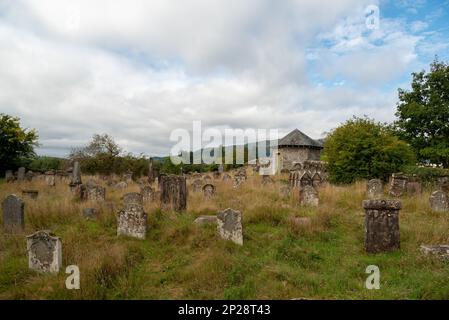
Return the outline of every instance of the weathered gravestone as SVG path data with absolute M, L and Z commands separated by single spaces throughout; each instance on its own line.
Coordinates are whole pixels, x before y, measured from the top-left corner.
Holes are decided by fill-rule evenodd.
M 123 174 L 123 179 L 126 183 L 130 184 L 128 183 L 132 183 L 133 173 L 130 171 L 129 171 Z
M 222 179 L 222 181 L 228 181 L 232 180 L 232 178 L 229 174 L 225 173 L 224 172 Z
M 211 184 L 205 184 L 202 189 L 204 197 L 208 199 L 212 198 L 215 194 L 216 190 L 215 186 Z
M 300 204 L 303 206 L 311 206 L 315 207 L 319 205 L 319 200 L 318 191 L 310 185 L 306 185 L 299 190 L 299 194 Z
M 80 165 L 78 161 L 75 161 L 73 167 L 72 173 L 71 180 L 69 185 L 71 190 L 76 193 L 79 192 L 79 187 L 82 183 L 81 176 L 81 172 Z
M 449 260 L 449 245 L 421 245 L 420 247 L 420 251 L 425 255 L 432 255 L 443 260 Z
M 147 215 L 144 211 L 143 206 L 143 198 L 141 194 L 137 193 L 129 193 L 123 196 L 124 208 L 118 212 L 117 236 L 124 235 L 141 239 L 145 239 L 146 235 L 147 221 Z
M 367 186 L 367 197 L 370 199 L 379 199 L 383 197 L 383 185 L 381 180 L 379 179 L 372 179 L 368 181 Z
M 202 225 L 215 224 L 217 223 L 217 217 L 215 216 L 205 215 L 201 215 L 203 216 L 200 216 L 194 220 L 194 223 L 198 225 Z
M 143 186 L 140 188 L 140 192 L 143 198 L 143 201 L 148 202 L 153 201 L 154 199 L 154 192 L 151 186 L 145 185 L 147 186 Z
M 17 175 L 17 180 L 20 181 L 26 180 L 25 179 L 25 175 L 26 169 L 24 167 L 20 167 L 18 170 Z
M 416 180 L 417 181 L 409 181 L 407 182 L 406 187 L 407 195 L 411 197 L 411 196 L 418 195 L 422 193 L 422 186 L 421 182 Z
M 122 190 L 127 188 L 128 186 L 128 184 L 126 182 L 122 181 L 120 182 L 118 182 L 115 186 L 116 189 L 120 189 Z
M 323 183 L 323 180 L 321 176 L 317 171 L 312 177 L 312 186 L 316 189 L 320 187 Z
M 38 197 L 39 192 L 36 190 L 23 190 L 22 193 L 23 196 L 26 197 L 27 197 L 31 199 L 37 199 Z
M 96 219 L 99 214 L 99 210 L 95 208 L 87 208 L 83 209 L 83 217 L 87 219 Z
M 449 210 L 449 197 L 444 191 L 438 190 L 439 191 L 434 191 L 431 195 L 429 199 L 430 206 L 432 210 L 432 211 L 439 212 L 448 212 Z
M 5 181 L 9 183 L 9 182 L 13 182 L 15 179 L 14 175 L 12 170 L 7 170 L 5 173 Z
M 25 177 L 26 181 L 32 182 L 31 181 L 34 179 L 35 175 L 33 172 L 34 171 L 27 171 L 25 175 Z
M 192 184 L 193 190 L 195 192 L 200 192 L 202 189 L 203 184 L 202 180 L 198 179 L 195 179 Z
M 401 197 L 406 191 L 406 186 L 408 181 L 408 177 L 401 173 L 393 173 L 391 179 L 389 192 L 391 196 L 396 197 Z
M 16 195 L 13 194 L 6 197 L 2 204 L 3 216 L 3 223 L 5 231 L 9 233 L 23 231 L 25 226 L 24 215 L 24 202 Z
M 60 238 L 52 236 L 48 231 L 37 231 L 37 232 L 27 237 L 27 248 L 29 260 L 29 269 L 45 273 L 58 273 L 62 265 L 62 246 Z
M 206 181 L 210 181 L 213 179 L 208 175 L 206 175 L 202 178 Z
M 94 201 L 104 201 L 106 197 L 106 190 L 104 187 L 91 183 L 90 184 L 86 184 L 86 196 L 87 200 Z
M 397 200 L 363 200 L 363 207 L 365 211 L 365 251 L 368 253 L 377 253 L 400 249 L 399 212 L 402 207 L 401 202 Z
M 220 237 L 226 240 L 230 240 L 239 245 L 243 245 L 242 220 L 242 215 L 240 211 L 236 211 L 229 208 L 223 211 L 222 211 L 217 214 L 217 230 Z
M 45 173 L 45 181 L 48 186 L 55 186 L 56 184 L 55 177 L 55 173 L 53 171 L 49 171 Z
M 168 176 L 161 176 L 160 186 L 161 194 L 161 205 L 163 209 L 168 210 L 173 210 L 177 212 L 180 212 L 185 210 L 187 206 L 187 192 L 186 181 L 185 177 L 178 176 L 172 175 Z
M 238 175 L 234 176 L 233 184 L 233 188 L 236 189 L 240 187 L 243 183 L 245 180 L 242 176 Z

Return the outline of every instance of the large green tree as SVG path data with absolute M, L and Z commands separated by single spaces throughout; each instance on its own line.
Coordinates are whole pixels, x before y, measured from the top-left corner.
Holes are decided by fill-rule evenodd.
M 398 119 L 395 124 L 400 137 L 412 146 L 420 162 L 440 165 L 449 169 L 449 64 L 436 60 L 431 64 L 429 72 L 422 71 L 417 73 L 412 74 L 413 77 L 410 90 L 399 89 L 399 102 L 397 106 L 397 114 Z
M 324 147 L 323 160 L 328 161 L 328 169 L 330 176 L 330 181 L 338 183 L 350 183 L 358 179 L 366 179 L 377 178 L 386 179 L 391 173 L 399 171 L 406 165 L 414 164 L 414 154 L 408 144 L 400 140 L 396 137 L 388 126 L 367 118 L 358 118 L 354 117 L 335 129 L 331 131 L 325 140 Z
M 33 129 L 28 129 L 20 127 L 20 119 L 6 114 L 0 113 L 0 171 L 2 175 L 5 170 L 17 168 L 19 166 L 23 165 L 25 159 L 30 158 L 35 156 L 34 148 L 38 145 L 38 133 Z

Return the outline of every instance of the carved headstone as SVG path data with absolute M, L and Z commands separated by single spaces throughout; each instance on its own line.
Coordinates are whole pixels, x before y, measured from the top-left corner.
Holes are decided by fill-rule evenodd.
M 106 189 L 103 187 L 99 185 L 93 184 L 86 184 L 86 192 L 87 200 L 94 201 L 104 201 L 106 197 Z
M 147 215 L 144 211 L 142 203 L 143 199 L 142 195 L 138 193 L 127 193 L 123 198 L 124 208 L 118 212 L 118 216 L 117 233 L 118 236 L 123 235 L 134 237 L 140 239 L 145 239 L 146 235 L 147 221 Z
M 230 240 L 239 245 L 243 245 L 242 219 L 242 215 L 240 211 L 236 211 L 229 208 L 223 211 L 222 211 L 217 214 L 217 230 L 220 237 L 226 240 Z
M 212 198 L 215 194 L 216 190 L 215 186 L 211 184 L 206 184 L 202 187 L 204 197 L 208 199 Z
M 27 237 L 27 248 L 29 260 L 29 269 L 45 273 L 58 273 L 62 265 L 62 246 L 60 238 L 52 236 L 48 231 L 37 231 L 37 232 Z
M 406 191 L 406 187 L 408 179 L 407 176 L 404 175 L 400 173 L 393 173 L 391 178 L 389 194 L 394 197 L 399 197 L 403 195 Z
M 379 179 L 372 179 L 368 181 L 367 186 L 367 197 L 370 199 L 379 199 L 383 197 L 383 185 L 381 180 Z
M 316 189 L 309 185 L 305 185 L 307 186 L 302 187 L 299 192 L 300 204 L 303 206 L 312 206 L 316 207 L 319 203 L 319 199 L 318 192 Z
M 23 231 L 25 226 L 24 215 L 24 202 L 20 198 L 13 194 L 6 197 L 2 204 L 3 216 L 3 223 L 5 231 L 10 233 Z
M 369 253 L 376 253 L 394 250 L 401 248 L 400 247 L 399 213 L 402 206 L 401 202 L 397 200 L 363 200 L 363 207 L 365 211 L 365 250 Z
M 444 191 L 438 190 L 439 191 L 434 191 L 431 195 L 429 199 L 430 207 L 431 207 L 432 211 L 439 212 L 448 212 L 449 210 L 449 196 Z
M 185 210 L 187 206 L 187 192 L 186 181 L 185 177 L 171 175 L 169 176 L 161 176 L 160 188 L 161 192 L 161 205 L 163 209 L 168 210 L 173 210 L 177 212 L 180 212 Z
M 144 199 L 142 200 L 146 202 L 153 201 L 154 193 L 154 192 L 150 185 L 149 187 L 148 185 L 140 188 L 140 192 L 143 198 Z
M 17 175 L 17 179 L 18 181 L 22 181 L 25 180 L 25 173 L 26 169 L 24 167 L 20 167 L 18 170 Z
M 74 164 L 72 172 L 72 176 L 70 185 L 72 186 L 72 185 L 74 186 L 82 184 L 81 176 L 81 172 L 80 165 L 78 161 L 75 161 Z
M 38 194 L 39 194 L 37 190 L 23 190 L 22 193 L 23 196 L 26 197 L 30 198 L 31 199 L 36 199 L 38 198 Z

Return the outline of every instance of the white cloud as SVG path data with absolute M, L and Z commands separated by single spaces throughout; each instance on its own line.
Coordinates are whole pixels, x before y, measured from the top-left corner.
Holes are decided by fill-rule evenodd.
M 85 143 L 93 133 L 110 132 L 129 152 L 165 155 L 174 143 L 169 142 L 170 131 L 177 128 L 191 129 L 193 120 L 203 120 L 203 127 L 279 128 L 284 131 L 298 127 L 311 136 L 317 137 L 353 115 L 371 115 L 383 121 L 391 119 L 394 112 L 395 93 L 381 91 L 380 84 L 401 74 L 416 58 L 414 49 L 419 39 L 397 28 L 389 27 L 367 34 L 362 28 L 364 7 L 373 1 L 341 0 L 322 3 L 315 1 L 223 0 L 219 1 L 202 0 L 176 1 L 155 0 L 79 1 L 0 1 L 3 12 L 0 19 L 0 111 L 20 116 L 25 125 L 37 128 L 41 136 L 42 152 L 63 155 L 70 147 Z M 318 70 L 321 77 L 330 79 L 336 86 L 315 86 L 309 77 L 307 53 L 323 66 Z M 364 86 L 362 90 L 348 86 L 346 79 Z M 318 46 L 316 40 L 332 42 L 330 47 Z M 342 74 L 344 79 L 333 79 Z

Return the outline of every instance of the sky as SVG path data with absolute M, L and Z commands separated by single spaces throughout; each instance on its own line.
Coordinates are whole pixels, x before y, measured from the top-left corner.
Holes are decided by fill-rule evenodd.
M 192 130 L 193 121 L 201 121 L 202 128 L 278 129 L 281 136 L 296 128 L 314 138 L 320 138 L 352 116 L 367 116 L 382 122 L 394 122 L 398 88 L 410 88 L 411 73 L 427 69 L 436 55 L 443 61 L 449 61 L 449 0 L 390 1 L 358 0 L 132 0 L 0 0 L 0 112 L 19 117 L 23 126 L 38 129 L 40 146 L 37 151 L 40 155 L 66 156 L 72 147 L 85 145 L 95 133 L 109 133 L 128 152 L 153 156 L 166 155 L 176 142 L 170 141 L 170 134 L 177 129 Z

